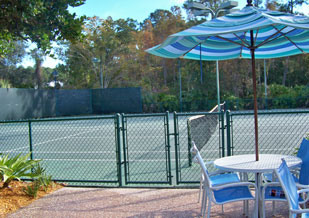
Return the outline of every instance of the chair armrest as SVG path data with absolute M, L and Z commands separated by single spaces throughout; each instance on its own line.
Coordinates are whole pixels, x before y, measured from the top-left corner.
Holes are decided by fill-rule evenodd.
M 297 188 L 299 188 L 301 190 L 305 189 L 309 189 L 309 185 L 305 185 L 297 183 L 296 184 Z
M 209 172 L 209 176 L 218 175 L 218 174 L 231 173 L 230 171 L 220 170 L 215 170 L 217 171 Z M 213 165 L 214 163 L 214 161 L 207 161 L 209 162 L 205 162 L 206 167 L 208 165 Z M 238 176 L 238 173 L 237 174 Z
M 222 185 L 218 185 L 213 187 L 210 187 L 210 189 L 215 190 L 219 190 L 225 188 L 240 186 L 254 186 L 255 188 L 256 189 L 257 189 L 256 185 L 254 183 L 248 182 L 237 182 L 233 183 L 230 183 Z
M 230 173 L 232 172 L 221 170 L 215 170 L 217 171 L 209 172 L 209 176 L 210 176 L 221 174 Z
M 300 204 L 305 204 L 309 199 L 309 193 L 308 195 L 309 191 L 309 188 L 305 189 L 301 189 L 297 191 L 297 194 L 307 193 L 306 195 L 302 195 L 307 197 L 302 201 L 299 201 Z
M 292 209 L 289 210 L 293 213 L 299 214 L 300 213 L 309 213 L 309 209 L 300 209 L 298 210 Z
M 305 189 L 301 189 L 297 191 L 298 194 L 302 193 L 309 192 L 309 188 Z
M 214 161 L 209 161 L 205 162 L 205 165 L 209 165 L 214 163 Z
M 263 187 L 263 189 L 265 189 L 270 186 L 272 187 L 273 186 L 280 186 L 282 185 L 278 182 L 266 182 Z

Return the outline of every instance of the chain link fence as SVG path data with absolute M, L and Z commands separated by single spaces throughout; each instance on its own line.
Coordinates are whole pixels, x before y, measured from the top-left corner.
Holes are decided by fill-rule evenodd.
M 169 132 L 169 112 L 161 114 L 129 115 L 122 115 L 123 139 L 124 162 L 125 180 L 125 184 L 171 184 L 171 158 Z
M 206 112 L 202 113 L 176 113 L 175 111 L 174 116 L 175 142 L 176 172 L 176 183 L 178 184 L 199 183 L 200 169 L 198 165 L 193 163 L 192 162 L 190 151 L 191 145 L 191 141 L 194 141 L 205 161 L 211 161 L 226 155 L 221 151 L 225 151 L 224 146 L 224 112 L 219 113 L 215 112 L 211 113 Z
M 46 172 L 52 176 L 53 180 L 64 182 L 68 182 L 72 185 L 78 185 L 82 183 L 89 185 L 97 185 L 111 183 L 118 185 L 119 181 L 118 163 L 119 144 L 117 140 L 117 116 L 106 116 L 102 117 L 71 119 L 49 119 L 33 120 L 18 122 L 1 122 L 0 130 L 0 136 L 2 140 L 2 144 L 0 153 L 9 153 L 12 155 L 21 153 L 25 154 L 31 152 L 31 159 L 42 159 L 42 165 L 46 168 Z
M 249 154 L 255 152 L 254 129 L 254 119 L 253 112 L 227 112 L 219 112 L 175 113 L 145 114 L 128 114 L 80 118 L 42 119 L 22 121 L 6 121 L 0 122 L 0 138 L 1 142 L 0 153 L 7 153 L 14 155 L 21 153 L 26 154 L 31 151 L 33 159 L 41 159 L 47 173 L 52 175 L 54 180 L 67 182 L 71 185 L 86 186 L 146 186 L 150 187 L 175 185 L 180 186 L 194 185 L 199 183 L 200 175 L 200 167 L 192 162 L 190 153 L 191 141 L 196 143 L 205 161 L 211 161 L 221 157 L 231 155 Z M 309 110 L 305 111 L 283 111 L 259 112 L 258 116 L 259 124 L 259 145 L 260 153 L 268 153 L 294 155 L 301 141 L 309 130 Z
M 259 148 L 259 153 L 272 154 L 277 154 L 294 155 L 302 140 L 306 133 L 309 132 L 309 111 L 275 111 L 271 112 L 258 112 L 258 126 Z M 239 113 L 234 112 L 230 114 L 231 124 L 231 147 L 233 156 L 242 154 L 255 153 L 254 117 L 252 112 Z

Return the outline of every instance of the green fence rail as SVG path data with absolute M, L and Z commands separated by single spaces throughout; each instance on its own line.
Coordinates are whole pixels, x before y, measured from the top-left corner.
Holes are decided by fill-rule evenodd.
M 224 156 L 254 153 L 254 119 L 253 112 L 233 112 L 228 111 L 209 113 L 205 112 L 187 113 L 130 114 L 77 118 L 43 119 L 16 121 L 0 121 L 0 153 L 8 153 L 12 155 L 31 153 L 31 159 L 41 159 L 48 174 L 52 175 L 54 180 L 69 183 L 69 185 L 84 186 L 110 186 L 165 187 L 194 185 L 199 183 L 200 175 L 199 166 L 193 162 L 190 153 L 191 141 L 194 141 L 200 150 L 205 161 L 210 161 Z M 303 138 L 309 130 L 309 110 L 295 111 L 262 111 L 258 112 L 259 130 L 259 153 L 269 153 L 293 155 Z

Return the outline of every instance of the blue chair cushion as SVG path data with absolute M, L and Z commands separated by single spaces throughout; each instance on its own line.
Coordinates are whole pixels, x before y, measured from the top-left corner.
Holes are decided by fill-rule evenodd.
M 309 218 L 309 213 L 303 213 L 301 217 L 304 218 Z
M 265 191 L 265 194 L 264 199 L 267 200 L 286 200 L 285 194 L 281 187 L 279 186 L 268 186 Z M 298 201 L 303 201 L 302 197 L 300 195 Z
M 210 176 L 210 180 L 213 186 L 225 184 L 229 183 L 238 182 L 240 181 L 238 175 L 234 173 L 229 173 L 225 174 L 220 174 L 212 176 Z
M 213 191 L 214 195 L 214 197 L 217 203 L 222 204 L 228 202 L 240 200 L 245 199 L 254 199 L 248 187 L 249 186 L 234 186 L 236 187 L 232 187 L 221 189 L 216 191 L 216 190 Z

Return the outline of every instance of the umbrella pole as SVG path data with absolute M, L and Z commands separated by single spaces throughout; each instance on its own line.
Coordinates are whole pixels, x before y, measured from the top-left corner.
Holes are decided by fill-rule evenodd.
M 258 126 L 257 109 L 257 101 L 256 84 L 256 76 L 255 59 L 255 51 L 253 34 L 253 30 L 250 30 L 251 46 L 250 51 L 251 49 L 251 53 L 252 71 L 253 88 L 254 100 L 254 112 L 255 130 L 255 147 L 256 161 L 260 160 L 259 159 L 259 155 L 258 140 Z

